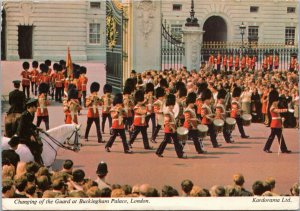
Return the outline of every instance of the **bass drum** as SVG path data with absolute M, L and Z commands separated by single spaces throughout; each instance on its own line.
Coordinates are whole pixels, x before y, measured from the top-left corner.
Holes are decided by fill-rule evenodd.
M 242 117 L 243 126 L 250 126 L 252 118 L 253 117 L 249 114 L 243 114 Z
M 177 118 L 180 110 L 179 104 L 176 102 L 174 106 L 173 112 L 174 114 L 175 120 Z M 163 113 L 167 113 L 168 112 L 168 108 L 165 103 L 163 106 Z
M 21 116 L 21 113 L 9 113 L 11 114 L 7 114 L 7 116 L 5 118 L 5 136 L 10 138 L 14 135 L 16 134 L 18 126 L 18 123 Z
M 178 140 L 184 142 L 188 139 L 188 132 L 189 132 L 187 128 L 183 127 L 178 127 L 176 131 Z
M 236 122 L 237 121 L 233 118 L 228 117 L 227 119 L 226 117 L 225 123 L 225 127 L 227 131 L 233 131 L 235 128 Z
M 197 126 L 198 133 L 200 138 L 202 138 L 202 139 L 206 137 L 207 136 L 208 128 L 206 125 L 203 125 L 201 124 Z
M 215 119 L 213 122 L 214 128 L 216 132 L 217 133 L 221 133 L 223 131 L 224 121 L 221 119 Z

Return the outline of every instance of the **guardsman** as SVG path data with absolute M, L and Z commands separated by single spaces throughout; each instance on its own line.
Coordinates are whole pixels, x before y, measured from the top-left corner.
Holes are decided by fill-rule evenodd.
M 154 110 L 156 118 L 156 127 L 154 133 L 152 137 L 151 142 L 156 143 L 156 138 L 158 134 L 158 133 L 161 128 L 163 124 L 164 119 L 163 114 L 163 109 L 165 97 L 165 91 L 162 87 L 158 87 L 156 90 L 156 100 L 153 105 L 154 106 Z
M 80 74 L 80 70 L 75 70 L 73 73 L 74 78 L 73 79 L 72 83 L 75 85 L 78 92 L 78 100 L 80 104 L 81 106 L 82 104 L 81 100 L 82 92 L 82 85 L 80 79 L 79 81 Z
M 209 67 L 213 69 L 214 67 L 214 63 L 215 63 L 214 59 L 214 55 L 212 53 L 209 58 L 208 64 L 209 62 Z
M 27 93 L 27 98 L 31 97 L 30 96 L 30 72 L 28 71 L 30 66 L 28 62 L 23 62 L 23 71 L 21 72 L 22 80 L 22 85 L 23 91 L 26 96 Z
M 248 65 L 246 65 L 248 70 L 252 70 L 252 61 L 251 57 L 247 55 L 246 60 L 246 64 Z
M 123 100 L 124 108 L 126 115 L 124 118 L 124 120 L 125 130 L 129 131 L 129 135 L 131 136 L 131 127 L 133 123 L 133 114 L 134 104 L 134 100 L 132 96 L 132 90 L 133 90 L 131 86 L 127 84 L 126 84 L 123 91 Z
M 109 84 L 105 84 L 103 88 L 103 93 L 105 94 L 101 97 L 102 103 L 103 101 L 102 110 L 102 132 L 104 135 L 104 131 L 106 120 L 107 118 L 109 122 L 109 127 L 111 130 L 112 123 L 112 119 L 110 114 L 110 110 L 112 106 L 113 96 L 111 95 L 112 91 L 112 86 Z
M 51 80 L 50 84 L 52 84 L 49 86 L 53 87 L 51 93 L 50 92 L 51 96 L 51 100 L 54 100 L 54 98 L 56 91 L 55 80 L 57 76 L 58 71 L 57 70 L 59 64 L 58 63 L 54 63 L 53 66 L 53 70 L 50 76 Z
M 62 103 L 63 91 L 64 78 L 64 74 L 62 72 L 62 65 L 59 64 L 57 67 L 57 73 L 54 79 L 55 87 L 55 101 L 57 101 L 61 103 Z
M 81 109 L 81 107 L 78 100 L 78 91 L 74 88 L 72 88 L 68 90 L 68 98 L 65 102 L 64 100 L 64 106 L 65 120 L 65 124 L 78 124 L 78 113 Z
M 271 71 L 273 70 L 273 55 L 269 55 L 268 60 L 270 72 Z
M 276 136 L 277 136 L 280 147 L 281 152 L 284 153 L 291 153 L 291 151 L 287 149 L 287 148 L 282 132 L 283 123 L 281 118 L 280 113 L 288 112 L 287 111 L 288 109 L 287 108 L 283 109 L 279 109 L 278 107 L 279 97 L 279 93 L 277 91 L 270 93 L 270 95 L 269 96 L 271 105 L 270 109 L 271 117 L 272 117 L 271 122 L 270 129 L 271 127 L 271 133 L 265 145 L 263 150 L 267 153 L 272 153 L 272 151 L 270 149 L 275 137 Z
M 211 104 L 212 92 L 208 89 L 207 89 L 202 92 L 201 98 L 203 102 L 201 114 L 202 119 L 201 123 L 208 126 L 208 134 L 210 135 L 210 139 L 212 144 L 214 148 L 217 148 L 221 146 L 221 144 L 218 144 L 217 140 L 216 139 L 216 135 L 217 135 L 212 121 L 212 117 L 213 113 L 212 114 Z
M 193 92 L 192 92 L 190 93 L 189 93 L 186 100 L 186 104 L 187 106 L 185 110 L 184 111 L 185 120 L 183 126 L 189 130 L 188 137 L 188 139 L 192 140 L 194 143 L 195 148 L 198 154 L 201 154 L 206 152 L 201 148 L 202 144 L 202 140 L 200 139 L 199 138 L 199 134 L 197 128 L 199 121 L 196 116 L 195 109 L 195 104 L 197 95 Z
M 217 102 L 215 112 L 215 119 L 222 119 L 225 123 L 226 117 L 226 111 L 225 100 L 227 93 L 225 89 L 220 89 L 218 92 L 217 98 Z M 223 130 L 223 134 L 224 138 L 227 143 L 233 143 L 234 141 L 232 139 L 231 135 L 231 131 L 226 130 L 226 128 L 224 125 Z
M 263 65 L 263 70 L 266 71 L 268 70 L 268 60 L 266 54 L 263 59 L 263 63 L 262 67 Z
M 242 110 L 241 107 L 239 100 L 240 96 L 242 91 L 240 87 L 235 87 L 232 93 L 231 111 L 230 115 L 231 117 L 236 119 L 236 123 L 238 126 L 238 128 L 242 138 L 250 138 L 245 133 L 243 126 L 241 115 Z
M 129 145 L 131 147 L 138 134 L 141 132 L 143 140 L 144 148 L 148 150 L 153 148 L 149 146 L 149 144 L 147 132 L 147 127 L 145 118 L 146 118 L 147 111 L 146 107 L 144 103 L 144 92 L 141 90 L 137 90 L 135 94 L 135 100 L 137 103 L 135 107 L 134 108 L 134 119 L 133 124 L 134 128 L 132 134 L 130 138 Z
M 43 63 L 41 65 L 40 63 L 40 67 L 41 73 L 39 79 L 39 84 L 41 83 L 45 83 L 49 85 L 50 88 L 50 81 L 51 79 L 49 75 L 48 74 L 48 68 L 49 70 L 48 66 Z
M 47 67 L 48 67 L 47 71 L 47 75 L 50 77 L 49 86 L 49 93 L 51 96 L 53 101 L 54 95 L 54 84 L 52 78 L 54 71 L 52 71 L 51 64 L 52 64 L 51 60 L 47 59 L 48 60 L 44 60 L 46 61 L 44 62 Z
M 234 64 L 236 72 L 238 69 L 239 71 L 239 57 L 237 54 L 235 57 L 235 64 Z
M 182 126 L 184 122 L 185 118 L 184 113 L 185 108 L 186 110 L 186 104 L 187 88 L 185 86 L 181 86 L 180 88 L 179 86 L 178 95 L 177 102 L 179 107 L 178 122 L 178 124 L 176 125 Z
M 291 55 L 290 66 L 290 70 L 291 72 L 295 70 L 296 64 L 296 59 L 292 56 Z
M 246 67 L 246 59 L 245 55 L 242 56 L 241 65 L 241 70 L 243 71 Z
M 109 152 L 110 152 L 110 148 L 111 148 L 118 134 L 121 137 L 124 151 L 124 153 L 132 153 L 132 152 L 129 148 L 126 138 L 125 132 L 124 121 L 123 122 L 125 115 L 126 117 L 126 112 L 123 106 L 123 97 L 121 93 L 119 93 L 115 95 L 113 102 L 113 106 L 111 110 L 110 111 L 112 119 L 112 134 L 110 138 L 105 147 L 106 151 Z
M 252 64 L 251 62 L 252 66 L 251 68 L 254 72 L 255 69 L 256 63 L 256 57 L 254 54 L 252 58 Z
M 91 92 L 90 96 L 87 97 L 86 102 L 86 107 L 88 107 L 87 120 L 87 125 L 85 133 L 85 137 L 86 141 L 88 141 L 88 137 L 91 126 L 93 123 L 94 122 L 95 122 L 96 128 L 97 133 L 98 143 L 104 143 L 100 129 L 100 118 L 99 111 L 98 107 L 102 105 L 103 102 L 102 101 L 100 97 L 98 97 L 98 93 L 100 88 L 100 84 L 96 82 L 93 82 L 90 87 L 90 92 Z
M 279 66 L 279 56 L 280 55 L 276 54 L 274 60 L 274 69 L 277 70 L 278 70 Z
M 233 57 L 232 53 L 229 57 L 228 66 L 229 64 L 229 70 L 232 71 L 233 65 Z
M 176 99 L 175 95 L 171 94 L 170 93 L 167 97 L 166 101 L 167 111 L 164 115 L 164 128 L 165 136 L 159 147 L 156 152 L 156 156 L 163 157 L 163 153 L 168 143 L 171 143 L 171 138 L 173 142 L 178 159 L 179 158 L 185 158 L 182 145 L 180 144 L 177 138 L 176 127 L 176 122 L 175 117 L 173 111 L 176 100 Z
M 201 119 L 201 114 L 203 102 L 201 98 L 202 92 L 208 88 L 208 84 L 205 82 L 201 82 L 203 83 L 199 83 L 198 86 L 197 84 L 198 88 L 197 92 L 198 96 L 196 100 L 196 105 L 197 109 L 196 111 L 197 119 L 201 120 L 202 118 Z
M 223 60 L 222 61 L 224 70 L 227 71 L 227 56 L 226 53 L 223 57 Z
M 168 81 L 164 78 L 162 78 L 159 83 L 161 88 L 163 88 L 165 92 L 165 93 L 167 96 L 170 92 Z
M 151 118 L 152 126 L 152 133 L 151 138 L 154 134 L 154 132 L 156 125 L 156 121 L 154 109 L 153 104 L 155 102 L 154 93 L 154 84 L 152 82 L 148 82 L 147 84 L 146 82 L 145 98 L 145 102 L 147 110 L 146 122 L 149 127 L 149 122 Z
M 221 57 L 220 53 L 218 53 L 217 58 L 217 63 L 216 61 L 217 65 L 217 72 L 220 73 L 221 65 Z
M 20 143 L 26 145 L 30 150 L 33 155 L 36 162 L 42 165 L 43 163 L 41 155 L 43 150 L 43 145 L 39 137 L 37 131 L 40 129 L 35 125 L 33 124 L 34 116 L 37 109 L 37 99 L 29 99 L 26 103 L 26 109 L 27 110 L 22 113 L 17 131 L 17 134 L 20 139 Z
M 86 98 L 86 93 L 87 89 L 86 86 L 87 88 L 88 78 L 86 76 L 87 70 L 85 66 L 81 66 L 80 69 L 80 75 L 79 79 L 81 83 L 81 87 L 82 91 L 83 102 L 84 106 L 86 106 L 85 102 Z
M 13 82 L 15 90 L 11 91 L 9 94 L 9 103 L 10 107 L 5 118 L 5 136 L 7 137 L 11 137 L 16 133 L 18 125 L 18 121 L 21 115 L 25 110 L 25 101 L 26 97 L 24 93 L 23 92 L 19 90 L 21 81 L 17 80 L 14 80 Z
M 33 93 L 36 97 L 37 95 L 37 88 L 38 84 L 37 83 L 39 76 L 39 71 L 37 70 L 38 66 L 39 65 L 37 61 L 33 61 L 32 64 L 32 69 L 30 73 L 31 83 L 31 87 L 32 95 Z
M 47 94 L 49 90 L 49 85 L 45 83 L 41 83 L 39 86 L 38 104 L 37 111 L 37 122 L 36 124 L 38 128 L 43 120 L 44 121 L 46 129 L 47 130 L 49 130 L 49 115 L 47 106 L 50 104 L 47 98 Z

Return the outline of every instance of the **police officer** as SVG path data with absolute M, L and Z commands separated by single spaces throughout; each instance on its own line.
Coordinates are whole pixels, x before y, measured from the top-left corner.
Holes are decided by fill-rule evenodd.
M 13 82 L 15 90 L 11 91 L 9 94 L 9 103 L 11 107 L 7 113 L 7 114 L 14 113 L 21 113 L 25 111 L 25 100 L 26 96 L 25 96 L 24 92 L 23 92 L 19 90 L 21 81 L 19 80 L 14 80 Z
M 33 124 L 34 116 L 35 113 L 37 109 L 37 99 L 32 99 L 31 97 L 26 103 L 26 111 L 23 112 L 20 118 L 20 122 L 17 131 L 17 135 L 18 135 L 20 139 L 20 143 L 25 144 L 30 150 L 33 155 L 36 162 L 40 164 L 44 164 L 43 163 L 41 155 L 43 149 L 41 139 L 40 141 L 38 135 L 37 131 L 40 129 L 37 126 Z

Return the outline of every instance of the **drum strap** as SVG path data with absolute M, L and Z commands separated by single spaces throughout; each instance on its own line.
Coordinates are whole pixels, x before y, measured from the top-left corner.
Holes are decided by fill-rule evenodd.
M 272 117 L 272 120 L 281 120 L 281 117 Z

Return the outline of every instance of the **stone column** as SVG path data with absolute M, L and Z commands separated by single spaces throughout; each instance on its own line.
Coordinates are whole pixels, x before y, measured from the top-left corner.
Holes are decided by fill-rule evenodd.
M 185 55 L 183 64 L 186 66 L 188 71 L 194 69 L 198 71 L 200 67 L 201 57 L 201 48 L 204 31 L 201 30 L 200 27 L 193 26 L 191 27 L 184 27 L 183 30 L 183 38 L 185 45 Z
M 133 62 L 132 66 L 137 72 L 141 72 L 147 70 L 154 69 L 158 70 L 161 69 L 160 64 L 161 34 L 161 1 L 149 0 L 147 1 L 132 1 L 133 7 L 132 6 L 133 22 L 133 29 L 132 34 L 133 38 L 132 43 L 133 58 Z

